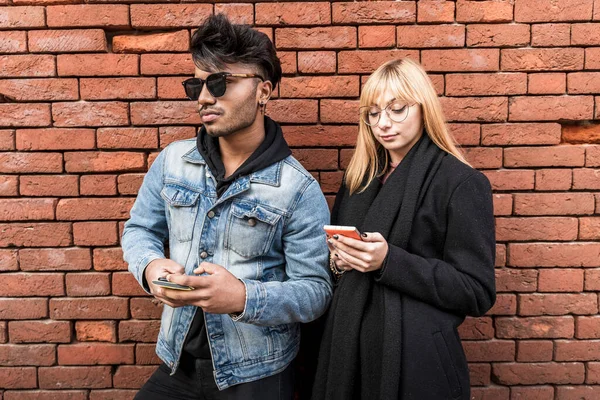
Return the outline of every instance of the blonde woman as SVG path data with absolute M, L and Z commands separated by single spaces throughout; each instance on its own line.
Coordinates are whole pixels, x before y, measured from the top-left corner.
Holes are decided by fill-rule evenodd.
M 362 234 L 362 241 L 337 234 L 328 239 L 331 259 L 330 268 L 339 279 L 325 324 L 312 399 L 403 399 L 433 400 L 470 398 L 469 372 L 457 330 L 467 315 L 481 316 L 495 303 L 494 261 L 495 239 L 491 187 L 485 176 L 468 165 L 447 130 L 440 104 L 430 80 L 420 66 L 409 59 L 389 61 L 377 69 L 366 82 L 360 101 L 360 121 L 357 145 L 332 211 L 332 224 L 356 226 Z

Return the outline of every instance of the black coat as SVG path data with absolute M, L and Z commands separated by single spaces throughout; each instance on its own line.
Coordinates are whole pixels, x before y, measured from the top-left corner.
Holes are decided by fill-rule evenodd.
M 364 319 L 362 331 L 371 329 L 375 340 L 382 340 L 384 353 L 371 357 L 371 361 L 380 355 L 384 360 L 382 366 L 377 365 L 375 374 L 363 366 L 361 373 L 364 387 L 364 374 L 371 374 L 370 379 L 380 378 L 382 383 L 398 381 L 392 391 L 377 391 L 378 395 L 370 396 L 355 388 L 350 398 L 366 398 L 432 400 L 470 398 L 469 372 L 457 329 L 467 315 L 481 316 L 491 308 L 495 301 L 495 281 L 494 274 L 495 238 L 491 187 L 486 177 L 450 155 L 444 154 L 431 177 L 414 213 L 414 218 L 405 250 L 389 242 L 389 252 L 382 270 L 373 275 L 372 299 L 378 297 L 374 304 L 384 304 L 384 330 L 393 332 L 393 338 L 386 332 L 376 337 L 376 329 L 365 327 Z M 323 371 L 332 366 L 320 367 L 313 393 L 315 398 L 349 398 L 347 394 L 337 396 L 338 388 L 319 389 L 319 385 L 331 386 L 323 376 Z M 338 224 L 349 224 L 358 210 L 345 209 L 345 195 L 339 197 L 331 217 Z M 377 216 L 372 208 L 367 213 L 372 216 L 368 224 L 369 231 L 378 231 L 376 224 L 389 225 L 390 214 L 385 212 Z M 322 346 L 331 348 L 321 349 L 321 357 L 345 350 L 336 347 L 338 338 L 327 338 L 327 328 Z M 395 197 L 390 189 L 384 190 L 386 185 L 390 184 L 395 171 L 377 195 Z M 399 294 L 398 302 L 382 300 L 386 291 Z M 400 366 L 395 359 L 385 360 L 387 352 L 400 355 Z M 333 324 L 331 314 L 327 322 Z M 366 359 L 363 349 L 361 360 Z M 353 270 L 350 274 L 361 274 Z M 333 366 L 340 369 L 347 366 Z

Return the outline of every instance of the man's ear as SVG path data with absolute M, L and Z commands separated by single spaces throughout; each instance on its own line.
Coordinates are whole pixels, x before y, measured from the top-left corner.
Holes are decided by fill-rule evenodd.
M 264 81 L 259 84 L 259 91 L 258 93 L 259 103 L 264 104 L 269 100 L 272 94 L 273 88 L 272 82 L 268 81 Z

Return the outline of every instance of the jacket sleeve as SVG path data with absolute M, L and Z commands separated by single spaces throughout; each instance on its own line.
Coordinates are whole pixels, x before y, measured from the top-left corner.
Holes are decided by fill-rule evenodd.
M 234 320 L 259 325 L 277 325 L 298 322 L 309 322 L 319 317 L 326 311 L 332 296 L 332 285 L 328 267 L 329 253 L 322 225 L 329 224 L 329 209 L 317 181 L 311 180 L 301 193 L 291 216 L 287 218 L 283 228 L 283 247 L 286 264 L 285 269 L 287 280 L 283 281 L 262 282 L 248 279 L 241 279 L 246 287 L 246 303 L 243 313 L 235 317 Z
M 128 268 L 145 291 L 150 294 L 148 285 L 144 276 L 145 267 L 155 259 L 165 258 L 164 251 L 164 243 L 168 237 L 168 232 L 164 201 L 160 195 L 163 185 L 163 166 L 166 150 L 163 150 L 155 160 L 144 178 L 137 197 L 131 210 L 129 220 L 125 222 L 122 238 L 123 257 L 128 264 Z
M 389 253 L 383 268 L 376 280 L 381 283 L 412 297 L 443 310 L 463 315 L 480 316 L 486 313 L 494 304 L 496 295 L 494 262 L 495 258 L 495 234 L 491 186 L 483 174 L 475 173 L 462 182 L 454 191 L 450 198 L 447 211 L 447 234 L 443 252 L 443 259 L 424 258 L 408 252 L 400 247 L 389 245 Z

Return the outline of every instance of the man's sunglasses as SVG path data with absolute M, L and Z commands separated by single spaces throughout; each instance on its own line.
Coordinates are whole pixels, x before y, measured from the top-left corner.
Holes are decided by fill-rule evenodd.
M 264 81 L 263 77 L 257 74 L 247 74 L 223 72 L 209 74 L 205 80 L 198 78 L 191 78 L 182 82 L 187 97 L 191 100 L 197 101 L 205 83 L 210 94 L 214 97 L 220 97 L 224 95 L 227 87 L 227 77 L 246 78 L 258 78 L 262 81 Z

